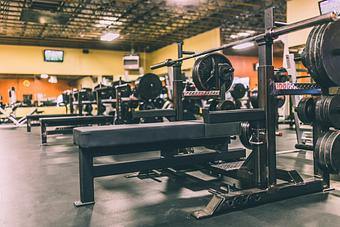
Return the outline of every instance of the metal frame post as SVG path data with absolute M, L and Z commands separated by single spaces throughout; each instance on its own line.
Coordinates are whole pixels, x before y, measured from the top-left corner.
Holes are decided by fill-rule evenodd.
M 271 93 L 274 83 L 274 77 L 273 56 L 273 36 L 268 35 L 261 39 L 257 40 L 259 51 L 258 85 L 259 95 L 259 107 L 265 111 L 265 122 L 266 134 L 265 139 L 267 158 L 267 163 L 268 185 L 272 185 L 276 184 L 276 174 L 275 176 L 276 168 L 276 128 L 274 123 L 276 120 L 275 108 L 273 108 L 275 105 L 275 97 Z M 265 11 L 265 30 L 269 33 L 274 26 L 274 8 L 270 8 Z

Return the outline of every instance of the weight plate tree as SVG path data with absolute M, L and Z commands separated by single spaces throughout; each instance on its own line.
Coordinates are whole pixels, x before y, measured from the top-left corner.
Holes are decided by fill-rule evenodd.
M 225 90 L 228 90 L 231 86 L 234 78 L 233 74 L 234 70 L 230 61 L 227 57 L 221 54 L 217 53 L 212 53 L 214 54 L 209 54 L 202 57 L 196 60 L 193 67 L 193 71 L 192 75 L 194 83 L 198 90 L 208 91 L 215 90 L 219 90 L 220 87 L 225 86 Z
M 312 77 L 321 87 L 328 88 L 334 86 L 340 86 L 340 79 L 339 75 L 340 69 L 340 46 L 339 42 L 340 32 L 340 23 L 329 23 L 324 25 L 314 27 L 308 38 L 304 52 L 302 61 L 305 66 L 308 70 Z
M 146 73 L 148 74 L 145 74 L 139 79 L 137 89 L 137 93 L 140 98 L 144 100 L 154 99 L 158 97 L 161 94 L 162 90 L 162 83 L 159 77 L 155 74 L 151 73 Z
M 317 158 L 318 164 L 319 164 L 321 168 L 326 169 L 332 173 L 337 174 L 340 172 L 340 132 L 338 131 L 329 131 L 322 136 L 318 138 L 316 145 L 316 154 L 318 154 Z
M 315 118 L 315 102 L 314 98 L 310 97 L 305 97 L 301 99 L 296 109 L 297 114 L 300 120 L 305 124 L 309 124 L 313 122 Z
M 322 123 L 326 126 L 330 126 L 335 128 L 340 129 L 340 95 L 335 95 L 337 96 L 327 96 L 323 97 L 317 101 L 315 109 L 315 114 L 316 120 L 317 120 Z

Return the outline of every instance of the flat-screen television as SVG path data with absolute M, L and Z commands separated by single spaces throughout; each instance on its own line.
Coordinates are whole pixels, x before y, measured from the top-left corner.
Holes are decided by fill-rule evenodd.
M 333 12 L 333 11 L 340 12 L 340 0 L 321 0 L 323 1 L 319 1 L 319 5 L 320 13 L 321 15 Z
M 64 51 L 62 50 L 44 50 L 44 61 L 47 62 L 63 62 L 64 60 Z

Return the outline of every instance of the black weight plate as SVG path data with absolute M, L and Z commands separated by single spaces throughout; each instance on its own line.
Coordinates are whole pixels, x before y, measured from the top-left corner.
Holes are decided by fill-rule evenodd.
M 234 102 L 233 102 L 229 100 L 222 100 L 224 101 L 219 101 L 219 103 L 217 105 L 217 110 L 233 110 L 235 109 L 235 105 Z
M 316 72 L 320 78 L 320 79 L 322 82 L 323 83 L 319 85 L 322 87 L 328 87 L 333 85 L 332 81 L 330 80 L 329 79 L 325 70 L 322 63 L 323 62 L 321 58 L 321 44 L 324 37 L 325 31 L 327 27 L 327 24 L 323 25 L 322 24 L 320 31 L 317 36 L 317 39 L 315 49 L 315 60 L 316 58 L 315 64 Z
M 276 99 L 276 104 L 278 108 L 279 108 L 283 107 L 286 101 L 286 97 L 284 96 L 277 96 Z
M 333 168 L 332 169 L 331 160 L 331 149 L 334 138 L 334 136 L 333 131 L 329 131 L 328 133 L 327 131 L 327 138 L 324 140 L 323 151 L 324 158 L 325 164 L 329 172 L 333 173 L 335 172 Z
M 242 145 L 248 149 L 251 149 L 252 147 L 252 146 L 249 141 L 251 136 L 251 130 L 250 123 L 248 122 L 241 122 L 241 132 L 239 136 L 240 142 L 241 140 Z
M 209 107 L 209 111 L 216 111 L 217 110 L 218 100 L 214 99 L 213 100 L 209 100 L 209 104 L 208 102 Z
M 245 86 L 241 83 L 235 83 L 232 87 L 231 91 L 230 89 L 231 96 L 235 99 L 240 99 L 244 97 L 246 93 L 247 90 Z
M 159 77 L 155 74 L 151 73 L 146 73 L 148 74 L 143 75 L 139 80 L 137 88 L 137 93 L 140 98 L 144 100 L 153 99 L 157 97 L 161 94 L 162 90 L 162 83 Z
M 302 62 L 307 69 L 309 69 L 311 64 L 310 61 L 310 48 L 311 50 L 310 45 L 311 39 L 314 34 L 316 29 L 318 28 L 315 26 L 310 33 L 307 39 L 306 46 L 304 50 L 303 58 Z
M 317 82 L 319 82 L 319 80 L 318 76 L 315 72 L 315 70 L 313 66 L 315 65 L 315 61 L 313 53 L 315 44 L 315 38 L 319 30 L 320 26 L 316 26 L 312 31 L 310 34 L 310 39 L 308 44 L 307 53 L 307 59 L 308 64 L 306 67 L 308 68 L 309 72 L 310 73 L 312 78 Z
M 322 116 L 322 112 L 323 108 L 324 97 L 322 97 L 316 101 L 315 114 L 315 119 L 319 122 L 323 122 Z
M 332 144 L 330 149 L 331 153 L 330 154 L 330 159 L 332 168 L 336 174 L 340 172 L 340 132 L 338 131 L 334 131 L 333 133 L 333 137 Z
M 241 101 L 239 100 L 235 100 L 235 109 L 241 109 L 242 105 Z
M 198 90 L 204 90 L 206 91 L 219 89 L 217 87 L 217 79 L 224 78 L 226 77 L 218 74 L 217 67 L 214 66 L 220 64 L 225 64 L 229 65 L 230 69 L 232 69 L 232 65 L 228 58 L 222 54 L 216 53 L 212 53 L 214 54 L 209 54 L 202 57 L 196 60 L 193 69 L 192 75 L 194 84 Z M 229 80 L 220 81 L 225 84 L 226 90 L 228 90 L 232 84 L 233 78 L 233 73 L 230 73 Z
M 331 83 L 327 76 L 321 74 L 320 69 L 319 71 L 318 65 L 320 65 L 322 61 L 322 60 L 319 55 L 318 52 L 320 48 L 321 38 L 324 31 L 326 27 L 326 25 L 322 25 L 318 27 L 318 29 L 315 34 L 314 39 L 315 37 L 314 42 L 312 48 L 312 65 L 311 65 L 313 69 L 315 79 L 314 80 L 322 87 L 326 87 L 330 86 Z
M 327 132 L 326 134 L 318 138 L 317 142 L 316 143 L 315 150 L 316 148 L 316 154 L 318 154 L 318 161 L 321 167 L 323 168 L 327 168 L 325 160 L 324 149 L 325 151 L 325 142 L 329 136 L 332 132 Z
M 297 114 L 299 118 L 302 122 L 306 124 L 310 124 L 313 120 L 314 122 L 315 114 L 315 100 L 311 97 L 305 97 L 301 99 L 297 107 Z
M 251 94 L 250 99 L 251 104 L 253 108 L 259 108 L 258 97 L 258 93 L 257 91 L 253 91 Z
M 332 97 L 330 96 L 326 96 L 328 97 L 325 97 L 323 104 L 323 109 L 322 107 L 321 113 L 322 115 L 321 116 L 323 120 L 322 121 L 323 125 L 328 126 L 330 126 L 330 122 L 328 118 L 328 111 L 329 111 L 328 109 L 331 102 Z
M 154 99 L 154 103 L 155 107 L 161 109 L 163 106 L 165 102 L 166 101 L 162 98 L 158 97 L 159 98 Z
M 140 110 L 148 110 L 155 109 L 155 106 L 153 102 L 151 101 L 147 101 L 143 102 L 140 106 Z
M 307 102 L 307 98 L 302 98 L 299 102 L 296 108 L 296 112 L 300 121 L 306 124 L 310 123 L 307 118 L 305 112 L 305 103 Z
M 323 67 L 325 70 L 328 77 L 336 86 L 340 86 L 340 79 L 339 75 L 340 69 L 340 34 L 340 24 L 336 22 L 328 24 L 322 39 L 320 48 L 321 52 L 320 56 L 320 60 L 322 60 Z
M 335 128 L 339 129 L 340 127 L 340 109 L 339 111 L 340 103 L 340 95 L 335 95 L 337 96 L 333 96 L 329 97 L 329 99 L 327 107 L 327 117 L 329 124 Z

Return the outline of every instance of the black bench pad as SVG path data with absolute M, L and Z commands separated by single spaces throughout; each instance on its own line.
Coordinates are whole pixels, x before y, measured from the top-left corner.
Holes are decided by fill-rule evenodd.
M 27 119 L 34 120 L 38 120 L 42 118 L 47 118 L 62 117 L 67 117 L 78 116 L 78 114 L 39 114 L 41 115 L 37 114 L 33 114 L 35 115 L 27 115 Z
M 109 123 L 113 123 L 115 117 L 111 116 L 73 116 L 71 117 L 62 117 L 46 118 L 42 118 L 40 119 L 40 123 L 45 125 L 48 126 L 64 126 L 75 125 L 94 124 Z
M 110 147 L 127 145 L 164 142 L 167 141 L 191 140 L 211 138 L 225 137 L 239 134 L 240 128 L 240 123 L 230 123 L 222 124 L 224 129 L 225 130 L 221 130 L 221 124 L 217 125 L 218 129 L 215 133 L 214 130 L 213 125 L 207 125 L 201 121 L 180 121 L 178 122 L 165 122 L 145 124 L 123 125 L 100 126 L 90 127 L 83 127 L 75 128 L 73 132 L 74 138 L 74 143 L 80 147 L 84 148 L 105 147 Z

